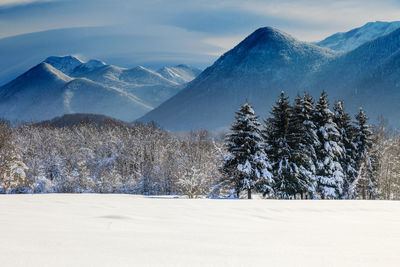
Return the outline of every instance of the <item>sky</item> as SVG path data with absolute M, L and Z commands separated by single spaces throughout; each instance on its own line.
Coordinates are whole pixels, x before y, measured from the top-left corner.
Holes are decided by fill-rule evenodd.
M 57 53 L 61 54 L 74 53 L 84 58 L 94 56 L 124 65 L 140 63 L 150 65 L 154 62 L 171 62 L 191 63 L 200 67 L 205 67 L 213 62 L 219 55 L 232 48 L 241 40 L 259 27 L 274 26 L 304 41 L 318 41 L 338 31 L 343 32 L 375 20 L 390 21 L 399 20 L 400 8 L 400 0 L 345 0 L 336 1 L 320 0 L 316 1 L 306 0 L 103 0 L 0 0 L 0 38 L 4 38 L 24 34 L 52 30 L 57 30 L 46 33 L 46 38 L 36 37 L 35 44 L 42 40 L 44 46 L 48 45 L 52 33 L 59 38 L 59 43 L 52 42 L 54 46 L 59 46 L 59 50 L 49 49 L 49 53 Z M 108 37 L 98 38 L 91 48 L 81 49 L 76 43 L 74 49 L 62 48 L 61 43 L 66 43 L 65 38 L 77 38 L 84 31 L 86 35 L 85 43 L 94 36 L 98 36 L 100 31 Z M 20 48 L 28 50 L 32 37 L 28 40 L 13 39 L 20 47 L 24 41 L 26 46 Z M 61 29 L 75 29 L 75 33 L 64 37 Z M 5 54 L 12 55 L 2 44 L 2 39 L 0 39 L 0 47 Z M 14 43 L 9 40 L 13 51 L 18 54 Z

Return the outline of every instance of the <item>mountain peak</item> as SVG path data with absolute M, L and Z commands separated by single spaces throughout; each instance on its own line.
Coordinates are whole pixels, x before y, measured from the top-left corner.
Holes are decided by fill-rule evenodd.
M 81 60 L 76 57 L 69 55 L 67 56 L 51 56 L 47 58 L 46 59 L 44 62 L 50 62 L 54 61 L 58 62 L 65 61 L 70 61 L 68 62 L 74 61 L 78 62 L 83 63 Z
M 31 96 L 45 91 L 49 88 L 58 87 L 62 86 L 68 82 L 72 80 L 71 78 L 60 71 L 56 69 L 48 63 L 42 62 L 29 70 L 25 73 L 14 80 L 5 85 L 0 88 L 0 97 L 3 100 L 16 95 L 20 92 L 26 92 L 29 98 L 37 99 Z M 11 109 L 6 112 L 14 113 Z M 18 100 L 15 97 L 14 100 Z
M 75 57 L 71 56 L 65 56 L 61 57 L 57 56 L 52 56 L 47 58 L 44 62 L 45 63 L 49 64 L 60 71 L 68 75 L 72 73 L 72 72 L 75 68 L 83 63 L 82 61 Z
M 274 27 L 268 26 L 264 26 L 266 27 L 261 27 L 255 30 L 250 36 L 253 35 L 287 35 L 287 34 L 278 29 Z
M 241 42 L 238 46 L 239 47 L 245 47 L 246 49 L 250 49 L 254 47 L 269 45 L 276 44 L 286 44 L 296 42 L 297 40 L 289 35 L 275 28 L 271 27 L 263 27 L 258 29 L 251 34 Z

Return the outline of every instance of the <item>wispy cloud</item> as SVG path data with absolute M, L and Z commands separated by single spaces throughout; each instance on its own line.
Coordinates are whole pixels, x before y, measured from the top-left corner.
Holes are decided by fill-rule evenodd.
M 244 11 L 250 12 L 254 14 L 276 19 L 293 21 L 300 23 L 300 27 L 286 27 L 291 31 L 301 33 L 302 39 L 320 39 L 330 31 L 334 32 L 348 30 L 362 25 L 367 22 L 380 20 L 387 21 L 392 21 L 399 20 L 400 8 L 399 2 L 394 0 L 337 0 L 333 1 L 329 0 L 320 0 L 316 1 L 308 0 L 299 0 L 295 1 L 289 0 L 273 0 L 265 1 L 255 0 L 241 1 L 233 0 L 225 3 L 228 6 L 233 5 L 240 8 Z M 309 34 L 303 35 L 309 29 Z
M 37 2 L 49 2 L 53 0 L 0 0 L 0 7 L 7 7 L 19 5 L 29 4 Z
M 109 56 L 124 58 L 128 54 L 138 62 L 163 60 L 175 57 L 183 62 L 187 61 L 194 62 L 205 55 L 213 55 L 209 59 L 221 54 L 234 46 L 241 40 L 259 27 L 274 26 L 304 41 L 313 41 L 320 40 L 335 32 L 346 31 L 372 21 L 380 20 L 387 21 L 400 20 L 400 0 L 217 0 L 56 0 L 0 0 L 0 38 L 26 33 L 43 31 L 52 29 L 112 26 L 119 39 L 126 35 L 126 46 L 112 43 L 112 38 L 94 44 L 87 51 L 98 51 L 98 55 L 107 51 Z M 59 53 L 64 54 L 70 51 L 59 49 Z M 84 51 L 72 51 L 86 56 Z M 154 55 L 150 60 L 148 55 Z

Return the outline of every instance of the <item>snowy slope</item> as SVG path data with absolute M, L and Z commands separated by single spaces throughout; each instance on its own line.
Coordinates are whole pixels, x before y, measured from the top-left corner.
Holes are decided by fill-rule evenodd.
M 186 82 L 182 81 L 177 82 L 177 81 L 165 78 L 161 74 L 141 66 L 139 66 L 129 69 L 122 68 L 115 66 L 105 64 L 99 65 L 96 67 L 86 68 L 85 64 L 80 65 L 71 74 L 72 77 L 79 77 L 86 78 L 109 87 L 121 89 L 140 98 L 143 102 L 150 106 L 155 107 L 174 95 L 181 90 Z
M 167 79 L 170 80 L 174 81 L 180 84 L 185 83 L 187 83 L 191 81 L 198 76 L 201 72 L 201 70 L 196 68 L 181 64 L 174 67 L 164 67 L 158 70 L 157 72 Z
M 340 32 L 328 37 L 320 42 L 316 43 L 317 45 L 335 50 L 342 51 L 348 51 L 352 50 L 369 41 L 376 39 L 376 38 L 390 33 L 399 28 L 400 28 L 400 21 L 392 22 L 387 22 L 377 21 L 375 22 L 370 22 L 361 27 L 352 30 L 347 32 Z
M 109 65 L 103 64 L 105 65 L 99 65 L 96 67 L 86 67 L 85 65 L 79 66 L 71 73 L 71 77 L 78 78 L 86 78 L 96 82 L 101 83 L 108 86 L 122 87 L 126 85 L 124 82 L 119 79 L 120 76 L 124 69 L 116 66 Z
M 64 194 L 45 194 L 41 195 L 0 195 L 0 236 L 1 266 L 25 267 L 70 266 L 227 266 L 290 266 L 309 267 L 332 266 L 367 267 L 374 266 L 397 267 L 400 261 L 398 246 L 400 242 L 400 205 L 394 201 L 310 201 L 240 200 L 172 199 L 126 195 L 106 194 L 101 195 L 89 194 L 68 195 Z
M 120 79 L 129 83 L 132 83 L 136 85 L 161 85 L 172 86 L 182 84 L 171 80 L 168 80 L 158 73 L 148 69 L 142 66 L 137 66 L 137 67 L 130 69 L 124 71 L 121 76 Z
M 72 73 L 76 76 L 85 74 L 107 65 L 105 62 L 98 60 L 94 60 L 92 59 L 87 62 L 83 62 L 74 68 Z
M 124 91 L 102 85 L 86 79 L 75 79 L 63 87 L 63 101 L 65 113 L 84 113 L 103 114 L 126 121 L 131 121 L 152 109 L 152 107 L 145 103 L 140 99 L 135 96 Z
M 11 120 L 21 119 L 22 120 L 26 120 L 46 118 L 50 118 L 62 111 L 62 100 L 60 96 L 62 93 L 62 87 L 72 80 L 71 78 L 46 63 L 41 63 L 30 70 L 10 83 L 0 88 L 0 111 L 1 117 Z

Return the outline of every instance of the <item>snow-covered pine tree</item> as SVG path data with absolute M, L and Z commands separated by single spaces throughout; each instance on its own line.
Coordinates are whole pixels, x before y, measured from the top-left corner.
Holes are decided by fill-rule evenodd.
M 264 147 L 263 140 L 261 136 L 260 125 L 252 107 L 247 101 L 236 114 L 236 120 L 231 127 L 231 133 L 225 138 L 225 143 L 228 153 L 225 157 L 225 159 L 222 171 L 228 182 L 234 186 L 236 197 L 239 197 L 241 191 L 247 190 L 249 200 L 253 189 L 257 189 L 265 195 L 272 191 L 272 176 L 270 172 L 270 165 L 264 151 Z
M 342 167 L 340 163 L 343 152 L 340 142 L 340 133 L 336 124 L 333 120 L 334 114 L 329 108 L 329 103 L 327 97 L 327 95 L 324 90 L 316 104 L 315 109 L 314 122 L 317 128 L 317 134 L 320 145 L 317 150 L 317 168 L 316 172 L 317 184 L 317 191 L 321 196 L 323 198 L 329 197 L 330 198 L 337 198 L 342 195 L 343 191 L 344 176 Z
M 289 146 L 291 147 L 290 162 L 294 165 L 293 174 L 298 182 L 298 192 L 301 196 L 314 197 L 316 185 L 315 176 L 315 163 L 317 159 L 315 149 L 319 144 L 316 132 L 316 127 L 313 121 L 314 107 L 314 102 L 312 97 L 308 94 L 304 94 L 304 97 L 297 96 L 291 109 L 291 114 L 289 122 L 288 139 Z
M 372 146 L 372 132 L 371 127 L 367 124 L 368 118 L 361 107 L 359 112 L 356 116 L 356 130 L 355 134 L 356 154 L 356 168 L 358 172 L 358 176 L 355 182 L 356 190 L 360 196 L 364 199 L 368 198 L 371 199 L 377 196 L 378 192 L 378 188 L 373 165 L 370 158 L 369 153 Z
M 288 198 L 293 197 L 303 189 L 304 182 L 299 180 L 298 170 L 295 164 L 291 162 L 292 156 L 292 150 L 289 143 L 288 137 L 290 133 L 289 130 L 289 123 L 291 116 L 291 107 L 287 97 L 282 91 L 280 97 L 280 98 L 272 108 L 271 117 L 265 120 L 265 124 L 263 132 L 263 135 L 266 146 L 266 153 L 272 165 L 272 171 L 274 179 L 274 190 L 277 196 L 284 198 Z
M 339 142 L 342 147 L 343 155 L 340 162 L 342 167 L 344 176 L 343 191 L 343 195 L 342 197 L 347 199 L 351 197 L 352 186 L 354 182 L 358 175 L 356 163 L 356 146 L 354 142 L 355 128 L 352 124 L 350 115 L 344 111 L 343 101 L 336 101 L 334 107 L 334 121 L 338 127 L 340 135 L 340 142 Z

